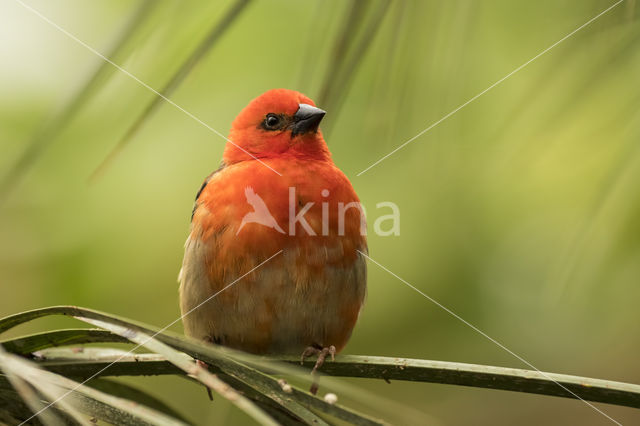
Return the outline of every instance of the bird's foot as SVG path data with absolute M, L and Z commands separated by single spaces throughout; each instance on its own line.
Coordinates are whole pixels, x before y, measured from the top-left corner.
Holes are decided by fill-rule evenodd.
M 317 360 L 312 370 L 312 373 L 315 373 L 323 364 L 327 356 L 330 355 L 332 360 L 335 360 L 336 349 L 335 346 L 331 346 L 322 348 L 315 346 L 308 346 L 304 351 L 301 356 L 301 364 L 310 356 L 317 355 Z
M 317 375 L 317 371 L 322 367 L 327 356 L 331 356 L 332 361 L 335 360 L 336 348 L 332 345 L 328 347 L 311 346 L 307 347 L 303 352 L 301 356 L 301 365 L 309 356 L 317 355 L 317 360 L 311 372 L 312 376 L 314 376 L 313 382 L 310 389 L 310 391 L 314 396 L 317 392 L 319 387 Z
M 204 369 L 208 371 L 209 369 L 209 365 L 203 361 L 199 360 L 196 359 L 195 361 L 197 366 Z M 207 393 L 210 400 L 211 401 L 213 401 L 213 395 L 211 390 L 207 385 L 206 387 Z

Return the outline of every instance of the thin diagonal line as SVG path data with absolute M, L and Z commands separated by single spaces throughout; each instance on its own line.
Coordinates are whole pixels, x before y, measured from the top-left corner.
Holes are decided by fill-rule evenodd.
M 221 293 L 274 258 L 284 251 L 280 250 L 250 270 L 193 308 L 152 335 L 142 343 L 136 346 L 129 351 L 123 354 L 115 360 L 104 367 L 71 389 L 66 392 L 58 398 L 47 405 L 22 422 L 19 426 L 23 425 L 33 418 L 37 416 L 45 410 L 49 408 L 53 405 L 73 392 L 86 383 L 100 374 L 111 366 L 137 349 L 144 345 L 158 335 L 203 305 L 214 298 Z
M 138 83 L 164 100 L 200 124 L 227 141 L 280 176 L 283 175 L 267 164 L 243 148 L 224 136 L 224 135 L 164 95 L 156 90 L 133 74 L 111 60 L 92 47 L 75 36 L 48 18 L 32 7 L 26 4 L 21 0 L 14 0 L 19 4 L 39 17 L 64 34 L 78 43 L 134 80 Z
M 541 374 L 547 379 L 555 383 L 564 390 L 583 402 L 616 424 L 622 426 L 619 422 L 612 418 L 589 402 L 579 396 L 560 383 L 553 379 L 526 360 L 512 351 L 502 344 L 472 324 L 467 321 L 451 310 L 440 303 L 417 288 L 373 259 L 365 253 L 359 250 L 357 250 L 360 254 L 403 283 L 459 320 L 516 358 L 528 366 Z
M 360 176 L 415 140 L 453 115 L 495 87 L 534 61 L 590 24 L 600 17 L 614 8 L 625 0 L 618 0 L 617 2 L 600 13 L 553 44 L 494 83 L 435 122 L 402 144 L 357 174 L 357 176 Z

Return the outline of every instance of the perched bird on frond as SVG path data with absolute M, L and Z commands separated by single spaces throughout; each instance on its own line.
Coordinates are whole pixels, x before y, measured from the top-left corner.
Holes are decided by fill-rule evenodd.
M 365 225 L 358 198 L 348 179 L 334 164 L 327 146 L 318 127 L 325 113 L 303 94 L 291 90 L 278 89 L 267 92 L 253 100 L 234 120 L 221 166 L 206 179 L 197 195 L 180 276 L 180 305 L 186 334 L 205 341 L 258 354 L 300 354 L 304 357 L 318 354 L 315 371 L 327 357 L 343 349 L 350 337 L 364 302 L 366 290 L 366 265 L 363 253 L 367 253 Z

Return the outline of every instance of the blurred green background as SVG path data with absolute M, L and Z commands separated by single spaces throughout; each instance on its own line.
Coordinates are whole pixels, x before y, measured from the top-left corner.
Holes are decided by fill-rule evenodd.
M 154 88 L 164 87 L 214 28 L 221 31 L 199 60 L 186 67 L 169 98 L 225 135 L 234 116 L 254 97 L 275 86 L 301 90 L 328 112 L 323 128 L 337 165 L 349 176 L 369 212 L 371 232 L 377 202 L 394 201 L 401 209 L 401 235 L 396 237 L 369 236 L 370 256 L 542 370 L 640 383 L 640 144 L 640 29 L 637 2 L 627 0 L 371 170 L 356 176 L 363 169 L 615 3 L 607 0 L 523 1 L 254 1 L 242 8 L 234 2 L 28 0 L 29 5 Z M 125 139 L 127 132 L 153 100 L 154 94 L 15 1 L 0 2 L 0 259 L 1 277 L 0 316 L 55 304 L 82 305 L 161 326 L 178 317 L 177 282 L 193 199 L 204 177 L 217 167 L 226 141 L 172 106 L 163 102 Z M 526 368 L 521 362 L 375 265 L 369 264 L 369 299 L 345 353 L 410 357 Z M 396 424 L 608 424 L 607 419 L 580 401 L 461 387 L 353 379 L 349 382 L 364 390 L 343 397 Z M 175 378 L 143 378 L 130 381 L 158 396 L 197 423 L 243 424 L 249 419 L 219 398 L 211 404 L 202 388 Z M 640 424 L 638 410 L 597 404 L 599 408 L 623 424 Z M 69 324 L 61 319 L 47 319 L 18 329 L 15 334 Z M 388 401 L 373 403 L 365 390 Z M 225 19 L 235 6 L 239 13 Z

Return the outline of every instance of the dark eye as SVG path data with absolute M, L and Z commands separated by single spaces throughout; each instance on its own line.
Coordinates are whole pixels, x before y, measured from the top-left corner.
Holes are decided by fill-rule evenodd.
M 269 113 L 266 117 L 264 121 L 264 127 L 268 130 L 277 130 L 281 123 L 281 117 L 275 114 Z

